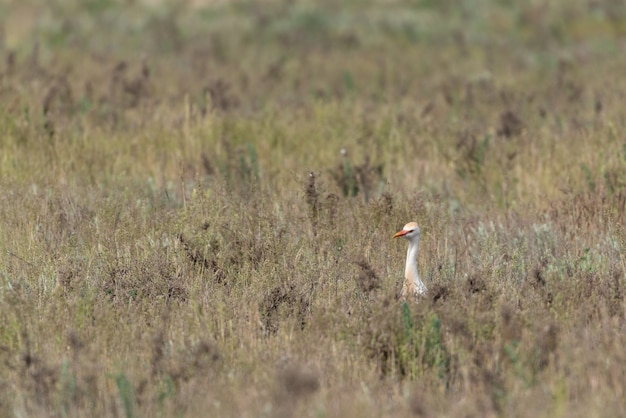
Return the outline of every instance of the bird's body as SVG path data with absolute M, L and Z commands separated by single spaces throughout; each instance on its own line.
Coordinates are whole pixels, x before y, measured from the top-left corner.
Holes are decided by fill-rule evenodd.
M 404 299 L 408 296 L 418 297 L 428 292 L 426 287 L 419 277 L 417 267 L 417 257 L 419 246 L 420 234 L 420 230 L 416 222 L 408 222 L 403 228 L 403 229 L 395 234 L 393 238 L 402 237 L 409 241 L 405 269 L 405 278 L 402 289 L 401 295 Z

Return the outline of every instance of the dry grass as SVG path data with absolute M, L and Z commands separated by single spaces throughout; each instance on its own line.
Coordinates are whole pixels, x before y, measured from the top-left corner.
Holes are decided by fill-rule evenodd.
M 626 174 L 624 44 L 626 11 L 619 1 L 558 2 L 514 6 L 501 2 L 421 2 L 419 7 L 401 2 L 219 2 L 206 6 L 121 4 L 106 0 L 83 2 L 64 0 L 45 6 L 26 1 L 3 7 L 7 17 L 0 69 L 0 220 L 0 410 L 3 416 L 334 416 L 621 416 L 626 392 L 626 262 Z M 419 221 L 423 236 L 418 266 L 430 292 L 418 305 L 397 300 L 406 248 L 390 236 L 409 220 Z

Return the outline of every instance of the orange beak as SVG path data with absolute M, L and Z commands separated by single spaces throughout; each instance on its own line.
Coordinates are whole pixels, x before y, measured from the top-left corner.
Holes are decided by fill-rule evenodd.
M 405 235 L 409 232 L 408 231 L 403 229 L 403 230 L 400 231 L 396 233 L 393 237 L 394 238 L 400 237 Z

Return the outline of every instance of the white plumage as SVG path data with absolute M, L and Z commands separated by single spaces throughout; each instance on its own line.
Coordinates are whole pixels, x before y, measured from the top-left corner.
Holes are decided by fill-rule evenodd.
M 394 238 L 401 237 L 409 241 L 405 269 L 405 279 L 403 284 L 401 296 L 405 299 L 408 295 L 412 295 L 417 298 L 427 292 L 427 288 L 421 280 L 418 274 L 417 265 L 417 258 L 420 236 L 420 230 L 416 222 L 409 222 L 398 232 L 393 236 Z

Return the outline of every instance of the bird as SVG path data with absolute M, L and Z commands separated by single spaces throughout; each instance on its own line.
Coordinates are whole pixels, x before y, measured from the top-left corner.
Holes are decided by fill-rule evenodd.
M 420 237 L 420 230 L 416 222 L 409 222 L 399 231 L 392 237 L 395 238 L 401 237 L 409 241 L 405 269 L 405 278 L 400 296 L 405 300 L 409 295 L 413 295 L 413 297 L 418 298 L 427 292 L 427 288 L 421 280 L 418 274 L 417 265 L 417 259 Z

